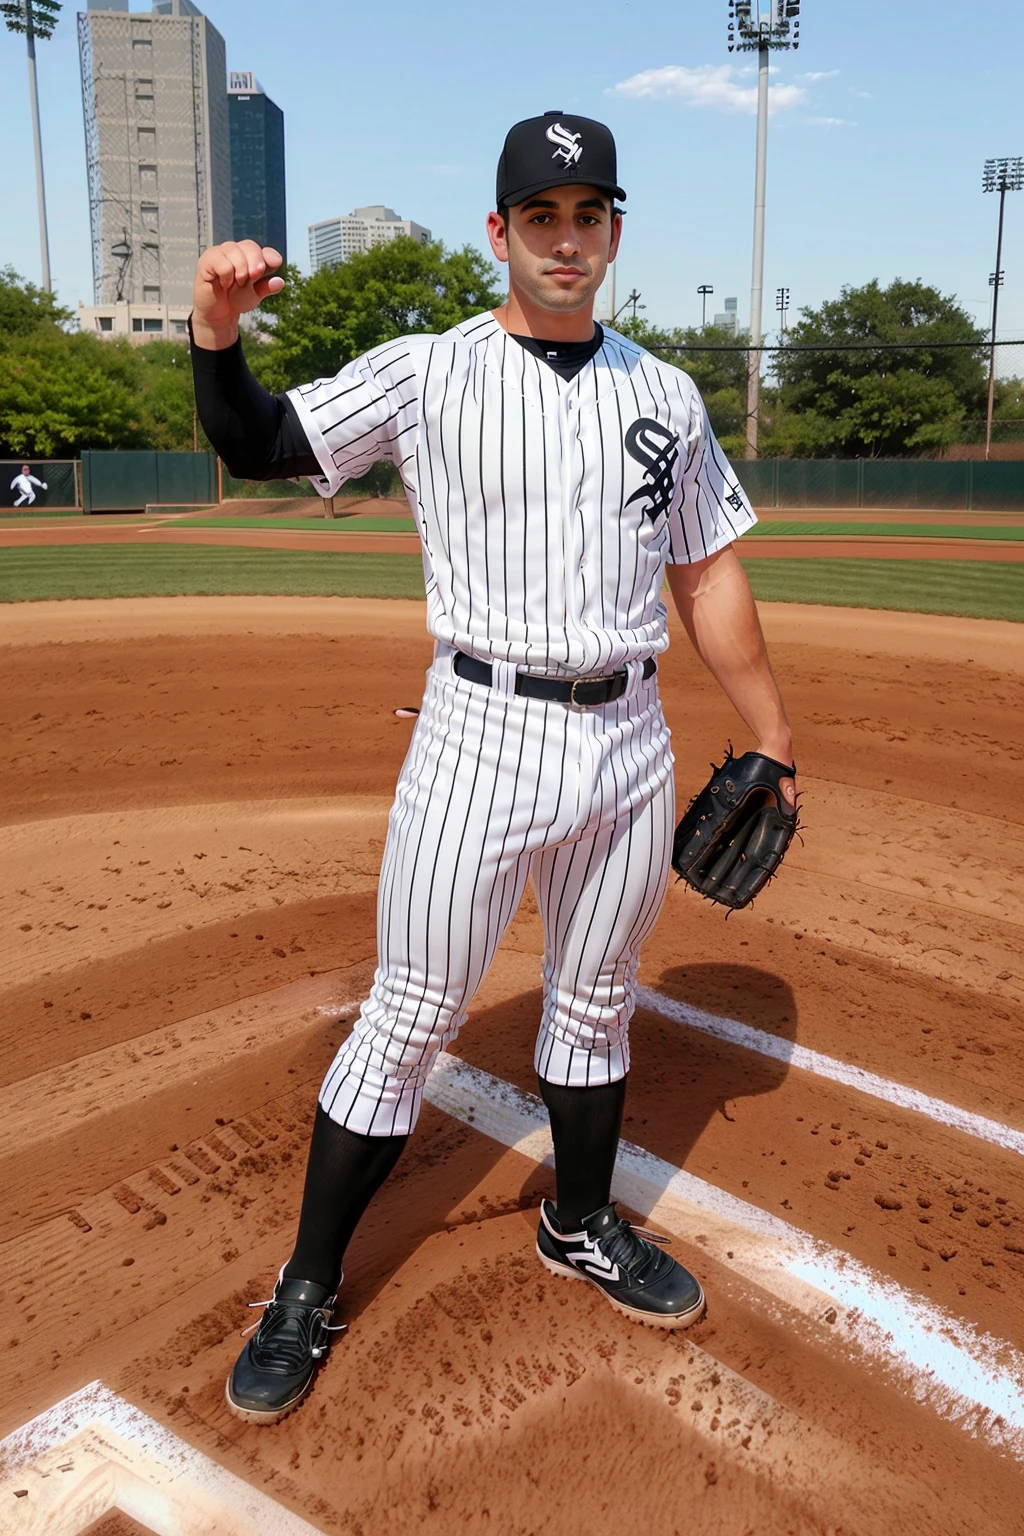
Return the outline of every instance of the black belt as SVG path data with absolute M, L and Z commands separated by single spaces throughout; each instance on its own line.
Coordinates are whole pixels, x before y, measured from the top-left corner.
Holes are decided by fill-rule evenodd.
M 617 700 L 625 693 L 628 681 L 628 672 L 624 669 L 610 674 L 567 679 L 517 673 L 514 692 L 519 695 L 585 707 L 597 706 Z M 457 651 L 453 663 L 456 674 L 469 681 L 487 686 L 492 686 L 492 665 Z M 652 656 L 643 662 L 643 679 L 647 680 L 657 672 L 657 663 Z

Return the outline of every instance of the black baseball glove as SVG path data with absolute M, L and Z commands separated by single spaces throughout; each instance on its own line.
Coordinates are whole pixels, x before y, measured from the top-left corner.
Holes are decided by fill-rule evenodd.
M 671 867 L 703 896 L 732 908 L 745 908 L 775 874 L 797 828 L 798 815 L 781 794 L 781 780 L 794 777 L 797 769 L 753 751 L 734 758 L 730 744 L 724 763 L 714 768 L 709 782 L 691 802 L 675 833 Z

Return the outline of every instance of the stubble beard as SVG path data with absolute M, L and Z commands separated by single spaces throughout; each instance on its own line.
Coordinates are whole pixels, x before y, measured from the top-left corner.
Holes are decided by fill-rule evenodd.
M 573 261 L 564 263 L 585 273 L 584 277 L 568 288 L 562 288 L 549 281 L 544 282 L 544 274 L 535 269 L 511 271 L 510 275 L 516 287 L 541 308 L 557 313 L 571 314 L 585 308 L 595 298 L 604 276 L 596 277 L 590 263 L 577 256 Z

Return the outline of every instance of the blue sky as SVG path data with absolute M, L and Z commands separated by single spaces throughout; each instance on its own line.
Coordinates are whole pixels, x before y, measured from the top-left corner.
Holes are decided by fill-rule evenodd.
M 628 216 L 618 275 L 619 297 L 635 285 L 651 319 L 666 324 L 699 322 L 698 283 L 714 284 L 713 308 L 736 294 L 743 323 L 749 311 L 754 143 L 750 57 L 726 52 L 726 0 L 599 0 L 569 13 L 529 0 L 498 10 L 461 0 L 371 6 L 310 0 L 209 0 L 203 8 L 226 39 L 229 68 L 252 68 L 285 113 L 290 251 L 305 269 L 307 223 L 380 201 L 429 227 L 450 246 L 484 245 L 483 218 L 493 199 L 494 165 L 509 124 L 552 107 L 602 118 L 616 133 Z M 869 279 L 922 278 L 958 298 L 984 324 L 988 320 L 998 198 L 980 192 L 985 157 L 1024 153 L 1020 68 L 1024 38 L 1020 6 L 979 0 L 804 0 L 800 51 L 774 57 L 775 103 L 769 134 L 765 325 L 774 324 L 774 291 L 781 284 L 791 288 L 791 313 Z M 67 6 L 53 41 L 38 46 L 54 282 L 64 303 L 91 302 L 90 248 L 75 12 Z M 38 281 L 39 259 L 24 42 L 0 30 L 0 131 L 2 135 L 0 262 Z M 1024 192 L 1008 196 L 1000 334 L 1024 336 L 1024 198 Z

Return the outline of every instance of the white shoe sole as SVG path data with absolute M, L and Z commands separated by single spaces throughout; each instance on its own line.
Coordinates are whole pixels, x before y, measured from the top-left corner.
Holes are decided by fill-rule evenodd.
M 546 1255 L 538 1244 L 536 1249 L 537 1255 L 545 1268 L 555 1275 L 591 1284 L 612 1307 L 631 1320 L 649 1327 L 671 1330 L 684 1329 L 696 1323 L 704 1316 L 706 1309 L 706 1299 L 702 1289 L 697 1303 L 685 1312 L 671 1315 L 653 1313 L 631 1307 L 611 1295 L 599 1284 L 571 1266 L 564 1265 Z
M 230 1391 L 230 1376 L 225 1386 L 225 1398 L 229 1411 L 236 1417 L 248 1423 L 267 1425 L 277 1424 L 290 1415 L 308 1395 L 312 1388 L 316 1373 L 309 1381 L 287 1404 L 276 1409 L 260 1410 L 247 1408 L 235 1402 Z

